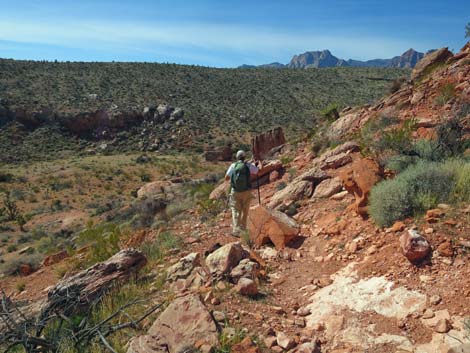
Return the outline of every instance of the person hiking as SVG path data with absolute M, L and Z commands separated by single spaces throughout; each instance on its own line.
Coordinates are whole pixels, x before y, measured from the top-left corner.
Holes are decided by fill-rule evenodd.
M 251 175 L 257 175 L 259 169 L 254 165 L 245 161 L 246 154 L 243 150 L 239 150 L 236 154 L 237 161 L 231 164 L 226 173 L 225 179 L 230 181 L 231 188 L 230 195 L 230 205 L 232 212 L 232 234 L 235 236 L 240 236 L 241 231 L 246 230 L 247 219 L 250 206 L 250 202 L 253 198 L 251 187 Z

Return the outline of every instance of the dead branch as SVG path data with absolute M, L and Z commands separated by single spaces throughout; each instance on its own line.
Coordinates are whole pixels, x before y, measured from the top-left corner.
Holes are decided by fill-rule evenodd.
M 93 342 L 99 342 L 112 353 L 117 353 L 106 338 L 117 331 L 128 328 L 137 329 L 139 324 L 163 305 L 162 303 L 153 306 L 138 318 L 134 318 L 126 312 L 127 308 L 147 302 L 142 300 L 134 300 L 123 305 L 106 318 L 97 323 L 91 324 L 91 310 L 88 311 L 78 326 L 74 327 L 71 318 L 62 312 L 55 314 L 41 312 L 37 317 L 27 317 L 18 306 L 14 303 L 2 292 L 0 315 L 0 341 L 7 352 L 18 346 L 22 346 L 27 353 L 58 352 L 58 348 L 62 339 L 66 337 L 71 340 L 76 347 L 85 346 Z M 50 324 L 56 327 L 53 333 L 44 338 L 41 332 Z M 71 301 L 67 303 L 67 307 L 73 311 L 73 303 L 80 306 L 80 301 Z M 113 320 L 120 317 L 126 318 L 125 322 L 113 325 Z M 75 298 L 71 295 L 68 299 Z

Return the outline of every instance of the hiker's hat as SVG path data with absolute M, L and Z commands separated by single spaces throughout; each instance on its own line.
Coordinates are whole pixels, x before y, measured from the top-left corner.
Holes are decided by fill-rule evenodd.
M 236 156 L 237 160 L 241 160 L 245 158 L 246 156 L 246 155 L 245 151 L 241 150 L 239 150 L 236 154 Z

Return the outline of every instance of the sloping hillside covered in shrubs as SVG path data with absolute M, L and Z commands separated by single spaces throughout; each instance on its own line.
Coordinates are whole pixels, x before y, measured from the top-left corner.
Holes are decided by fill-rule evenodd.
M 57 115 L 60 121 L 79 115 L 92 114 L 100 109 L 116 111 L 131 115 L 139 114 L 147 107 L 155 107 L 161 103 L 184 109 L 185 148 L 203 147 L 208 144 L 224 144 L 228 139 L 248 142 L 250 133 L 263 131 L 276 126 L 283 126 L 289 137 L 304 135 L 315 123 L 315 118 L 321 110 L 333 103 L 341 109 L 347 106 L 372 103 L 386 92 L 395 80 L 409 76 L 409 70 L 370 68 L 335 68 L 304 70 L 238 69 L 221 69 L 169 64 L 143 63 L 118 63 L 49 62 L 19 61 L 0 59 L 0 133 L 7 128 L 8 114 L 12 116 L 18 111 L 22 116 L 38 112 L 44 115 Z M 76 134 L 68 134 L 61 140 L 56 127 L 42 132 L 40 126 L 33 140 L 42 139 L 38 147 L 44 156 L 49 152 L 55 154 L 53 145 L 76 150 L 87 146 L 87 141 L 76 140 Z M 20 151 L 23 145 L 26 150 L 36 150 L 30 139 L 31 131 L 23 131 L 20 125 L 8 128 L 9 134 L 0 138 L 2 146 L 7 144 L 13 133 L 22 138 L 15 142 Z M 123 140 L 126 147 L 134 150 L 139 148 L 134 136 L 146 132 L 130 130 Z M 113 140 L 115 136 L 100 136 L 100 140 Z

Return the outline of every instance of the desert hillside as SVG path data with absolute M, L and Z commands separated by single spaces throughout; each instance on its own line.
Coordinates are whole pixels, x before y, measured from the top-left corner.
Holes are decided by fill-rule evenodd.
M 321 111 L 333 103 L 340 108 L 372 103 L 388 91 L 395 80 L 408 77 L 409 70 L 386 68 L 332 68 L 320 70 L 221 69 L 184 65 L 145 63 L 99 63 L 18 61 L 1 59 L 0 65 L 0 161 L 8 162 L 59 158 L 102 147 L 110 154 L 131 151 L 201 150 L 225 145 L 229 141 L 245 142 L 252 133 L 259 133 L 276 126 L 283 126 L 286 134 L 293 139 L 302 136 L 321 118 Z M 15 144 L 14 153 L 9 144 L 13 139 Z
M 415 66 L 409 79 L 396 82 L 392 90 L 370 103 L 379 90 L 368 96 L 342 97 L 348 86 L 329 81 L 331 94 L 318 105 L 288 104 L 283 112 L 306 119 L 321 107 L 323 118 L 307 129 L 301 139 L 285 139 L 280 128 L 253 138 L 254 155 L 259 156 L 258 190 L 254 189 L 247 230 L 238 237 L 232 236 L 227 182 L 221 179 L 230 162 L 204 159 L 197 152 L 154 151 L 117 153 L 95 150 L 93 154 L 64 156 L 59 161 L 32 160 L 27 164 L 5 163 L 0 172 L 0 187 L 4 193 L 0 236 L 2 305 L 0 311 L 0 348 L 15 347 L 17 352 L 119 352 L 136 353 L 227 352 L 354 353 L 461 353 L 470 352 L 470 88 L 470 43 L 455 54 L 444 48 L 428 54 Z M 404 71 L 361 71 L 346 69 L 299 71 L 245 69 L 223 71 L 194 68 L 198 75 L 213 73 L 214 81 L 240 88 L 244 85 L 259 84 L 260 90 L 243 86 L 251 100 L 267 94 L 260 80 L 269 79 L 269 90 L 285 88 L 282 96 L 294 101 L 307 92 L 289 80 L 297 77 L 303 84 L 318 85 L 303 75 L 336 75 L 356 88 L 348 94 L 363 92 L 362 79 L 385 88 L 388 81 L 370 79 L 371 72 L 391 73 L 398 78 Z M 185 109 L 184 120 L 203 125 L 206 114 L 193 100 L 164 95 L 154 98 Z M 123 92 L 126 103 L 146 105 L 146 93 L 139 88 Z M 26 63 L 25 76 L 48 64 L 55 70 L 58 64 Z M 257 126 L 256 132 L 277 123 L 288 130 L 287 120 L 274 120 Z M 103 91 L 84 89 L 81 94 L 92 91 L 109 103 Z M 263 102 L 274 110 L 275 93 Z M 235 76 L 256 75 L 254 80 L 236 81 Z M 37 104 L 34 98 L 24 95 L 23 105 Z M 79 106 L 85 110 L 100 109 L 100 102 L 93 105 Z M 168 65 L 161 68 L 183 72 L 185 68 Z M 78 68 L 95 68 L 95 64 L 76 64 Z M 364 75 L 352 84 L 349 75 Z M 199 93 L 208 97 L 213 90 L 205 88 Z M 333 100 L 342 104 L 327 107 Z M 230 109 L 231 105 L 220 105 L 220 109 Z

